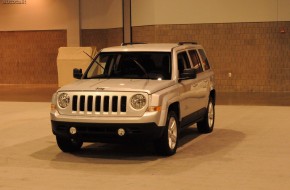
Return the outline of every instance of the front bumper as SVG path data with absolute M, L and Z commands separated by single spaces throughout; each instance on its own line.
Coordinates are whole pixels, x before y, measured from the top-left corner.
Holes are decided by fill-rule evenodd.
M 51 120 L 53 134 L 59 136 L 78 139 L 84 142 L 114 142 L 130 140 L 139 141 L 151 141 L 156 139 L 161 138 L 164 128 L 156 125 L 155 123 L 115 123 L 111 124 L 105 123 L 87 123 L 67 122 L 55 121 Z M 121 128 L 125 130 L 125 135 L 123 136 L 118 135 L 118 130 Z M 70 132 L 70 127 L 75 127 L 77 131 L 73 136 Z

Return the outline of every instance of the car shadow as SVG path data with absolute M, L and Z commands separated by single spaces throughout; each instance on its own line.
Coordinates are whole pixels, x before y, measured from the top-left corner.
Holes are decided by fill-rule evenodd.
M 152 160 L 160 158 L 165 156 L 160 156 L 155 150 L 153 143 L 131 142 L 125 142 L 116 144 L 104 143 L 88 143 L 83 146 L 81 150 L 72 154 L 79 157 L 94 158 L 116 159 L 121 160 L 123 159 L 128 160 L 135 160 L 136 158 L 140 160 Z M 179 142 L 179 147 L 191 141 L 201 135 L 195 128 L 192 127 L 181 130 Z
M 55 143 L 51 141 L 49 146 L 30 155 L 36 159 L 49 161 L 56 167 L 70 167 L 71 164 L 83 164 L 93 166 L 91 165 L 108 164 L 116 165 L 129 164 L 140 164 L 158 160 L 165 158 L 155 152 L 153 144 L 145 144 L 139 143 L 130 144 L 126 143 L 122 144 L 92 143 L 85 143 L 81 150 L 73 154 L 61 152 Z M 190 158 L 195 159 L 206 156 L 206 159 L 210 159 L 214 155 L 221 157 L 231 150 L 245 138 L 244 134 L 238 131 L 227 129 L 215 129 L 211 134 L 199 134 L 195 126 L 193 126 L 182 131 L 180 135 L 179 148 L 178 146 L 177 154 L 164 160 L 181 159 L 186 159 Z
M 154 146 L 151 144 L 116 144 L 94 143 L 86 143 L 82 149 L 78 152 L 73 154 L 61 152 L 57 146 L 54 139 L 50 138 L 49 142 L 46 143 L 46 147 L 29 155 L 36 161 L 33 163 L 47 163 L 51 167 L 59 170 L 96 171 L 100 171 L 103 173 L 113 173 L 130 174 L 138 172 L 150 173 L 154 172 L 162 174 L 168 174 L 168 167 L 175 172 L 183 172 L 189 168 L 193 168 L 205 162 L 209 162 L 218 160 L 227 162 L 229 158 L 226 155 L 242 142 L 245 137 L 245 134 L 237 130 L 225 129 L 215 129 L 211 134 L 199 134 L 195 127 L 191 127 L 184 130 L 180 135 L 181 138 L 177 152 L 174 156 L 168 157 L 159 156 L 154 150 Z M 26 144 L 25 147 L 35 146 L 35 142 L 30 142 L 30 144 Z
M 55 141 L 54 141 L 49 143 L 54 144 L 46 148 L 46 149 L 35 152 L 32 156 L 41 160 L 50 159 L 54 161 L 73 162 L 83 162 L 87 158 L 97 159 L 102 160 L 102 159 L 106 160 L 106 164 L 110 160 L 126 161 L 133 160 L 140 162 L 145 162 L 159 159 L 165 157 L 158 154 L 155 150 L 154 143 L 127 142 L 115 144 L 105 143 L 85 143 L 80 151 L 73 153 L 67 153 L 61 152 L 56 145 Z M 194 127 L 190 127 L 183 130 L 180 134 L 179 147 L 181 147 L 197 138 L 201 135 Z

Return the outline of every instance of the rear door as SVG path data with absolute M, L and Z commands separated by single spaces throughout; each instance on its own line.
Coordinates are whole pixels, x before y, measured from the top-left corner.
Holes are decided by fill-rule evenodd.
M 209 97 L 209 93 L 211 88 L 211 84 L 213 79 L 213 72 L 211 68 L 205 52 L 203 49 L 198 49 L 198 55 L 199 53 L 200 62 L 203 70 L 202 74 L 201 72 L 199 78 L 202 82 L 203 87 L 204 85 L 205 94 L 206 92 L 206 97 L 203 101 L 203 105 L 207 106 Z

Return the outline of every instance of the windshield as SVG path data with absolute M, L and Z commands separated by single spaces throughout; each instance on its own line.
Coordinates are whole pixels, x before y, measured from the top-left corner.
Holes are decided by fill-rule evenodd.
M 109 53 L 100 53 L 93 63 L 90 66 L 84 78 L 86 79 L 99 78 L 109 78 L 132 79 L 142 79 L 165 80 L 171 80 L 171 67 L 170 52 L 111 52 Z

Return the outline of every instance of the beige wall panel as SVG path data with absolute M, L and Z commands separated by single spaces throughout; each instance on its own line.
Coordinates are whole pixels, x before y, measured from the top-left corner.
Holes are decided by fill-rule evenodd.
M 132 20 L 133 26 L 168 24 L 182 24 L 205 23 L 221 23 L 244 22 L 251 22 L 282 21 L 290 21 L 290 16 L 289 12 L 290 8 L 290 0 L 212 0 L 181 0 L 177 1 L 171 0 L 148 0 L 144 1 L 138 0 L 132 0 Z
M 9 31 L 30 30 L 46 30 L 63 29 L 67 29 L 68 12 L 67 5 L 69 2 L 69 0 L 63 0 L 59 1 L 55 0 L 27 0 L 25 4 L 4 4 L 0 3 L 0 10 L 1 14 L 0 21 L 0 31 Z
M 0 10 L 1 14 L 0 21 L 0 31 L 26 31 L 49 30 L 56 30 L 63 29 L 67 30 L 67 46 L 80 46 L 80 35 L 79 31 L 80 27 L 79 22 L 79 0 L 27 0 L 25 4 L 4 4 L 0 3 Z
M 278 0 L 278 20 L 281 21 L 290 21 L 290 0 Z
M 81 0 L 81 28 L 84 29 L 100 29 L 117 28 L 122 27 L 122 0 Z

